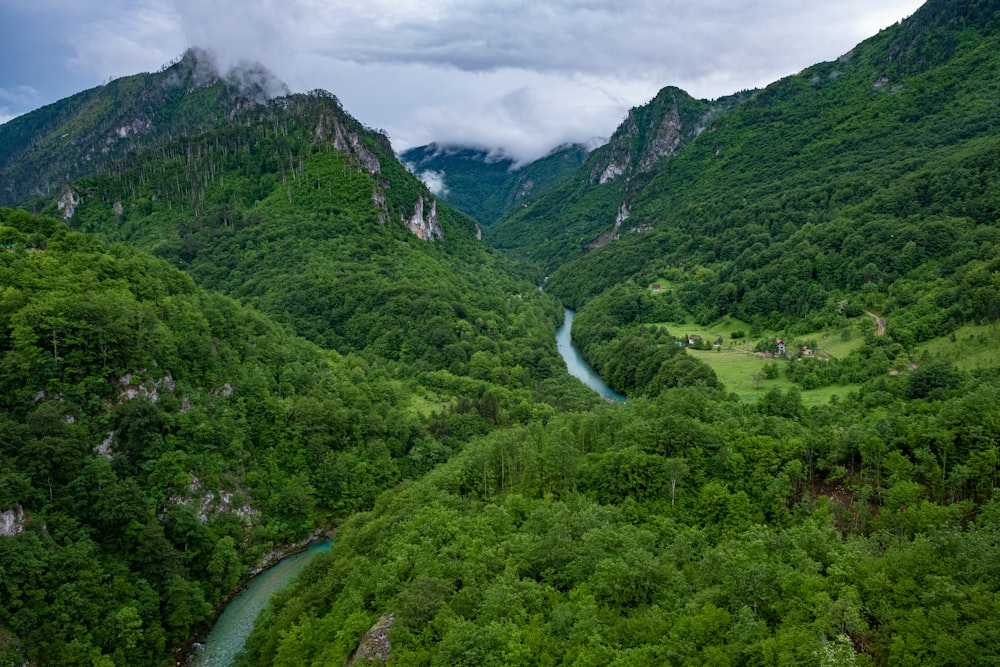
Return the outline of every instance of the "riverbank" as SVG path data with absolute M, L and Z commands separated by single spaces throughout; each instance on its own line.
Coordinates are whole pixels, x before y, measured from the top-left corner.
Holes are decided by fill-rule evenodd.
M 564 322 L 556 329 L 556 339 L 558 351 L 567 365 L 568 372 L 582 381 L 590 388 L 610 402 L 625 402 L 628 398 L 613 390 L 593 369 L 573 342 L 571 333 L 575 311 L 564 307 Z
M 195 632 L 182 644 L 173 650 L 176 665 L 185 665 L 205 667 L 198 659 L 207 643 L 211 634 L 232 603 L 249 588 L 258 577 L 286 560 L 303 554 L 322 544 L 330 545 L 335 533 L 335 528 L 320 528 L 313 532 L 309 537 L 294 543 L 272 547 L 263 557 L 257 565 L 253 566 L 241 580 L 236 588 L 221 602 L 214 607 L 211 617 L 197 628 Z

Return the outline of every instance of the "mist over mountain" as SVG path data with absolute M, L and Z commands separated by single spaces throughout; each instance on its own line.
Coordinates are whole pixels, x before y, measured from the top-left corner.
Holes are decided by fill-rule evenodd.
M 534 197 L 568 178 L 584 161 L 590 149 L 580 143 L 556 147 L 546 156 L 525 164 L 501 151 L 459 146 L 431 144 L 406 150 L 399 155 L 401 159 L 435 194 L 488 227 L 504 216 L 524 206 Z
M 210 54 L 192 50 L 160 72 L 126 77 L 20 117 L 0 130 L 0 189 L 12 207 L 0 212 L 0 663 L 130 667 L 183 662 L 228 598 L 259 568 L 336 529 L 336 538 L 262 614 L 237 665 L 590 665 L 975 665 L 1000 663 L 1000 566 L 1000 186 L 1000 0 L 931 0 L 911 17 L 845 52 L 762 87 L 709 101 L 670 85 L 628 112 L 606 144 L 563 146 L 527 165 L 502 152 L 441 142 L 395 154 L 388 135 L 352 115 L 333 92 L 291 93 L 263 68 L 247 63 L 220 74 Z M 559 322 L 593 372 L 626 401 L 609 404 L 570 375 L 554 336 Z
M 79 178 L 94 172 L 132 152 L 176 136 L 204 131 L 247 105 L 261 104 L 276 96 L 288 94 L 288 87 L 260 64 L 240 63 L 220 73 L 215 55 L 206 50 L 191 48 L 177 60 L 157 72 L 116 79 L 14 119 L 0 126 L 0 204 L 12 205 L 33 197 L 49 196 Z

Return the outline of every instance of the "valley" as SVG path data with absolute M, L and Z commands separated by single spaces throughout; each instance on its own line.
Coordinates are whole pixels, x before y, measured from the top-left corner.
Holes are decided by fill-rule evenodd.
M 1000 662 L 1000 374 L 1000 4 L 991 0 L 928 0 L 917 12 L 842 54 L 756 89 L 706 101 L 670 85 L 636 108 L 601 146 L 564 145 L 529 165 L 481 147 L 432 144 L 397 154 L 387 134 L 352 116 L 333 92 L 291 93 L 262 67 L 248 65 L 254 87 L 215 71 L 196 48 L 157 72 L 116 79 L 0 125 L 0 662 L 21 665 L 168 665 L 208 628 L 239 584 L 293 546 L 335 529 L 336 539 L 271 596 L 232 665 L 259 665 L 974 665 Z

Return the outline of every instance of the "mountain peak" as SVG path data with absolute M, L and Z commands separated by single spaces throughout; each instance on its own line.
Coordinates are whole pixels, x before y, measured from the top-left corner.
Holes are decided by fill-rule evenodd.
M 263 64 L 252 61 L 239 61 L 224 71 L 215 52 L 201 47 L 189 47 L 177 62 L 165 70 L 168 84 L 177 81 L 188 80 L 197 87 L 207 87 L 220 82 L 236 90 L 240 96 L 250 99 L 257 103 L 262 103 L 274 98 L 291 94 L 289 87 Z
M 150 146 L 166 137 L 202 132 L 241 109 L 262 104 L 275 97 L 289 94 L 288 87 L 260 63 L 240 62 L 221 72 L 217 57 L 207 49 L 190 48 L 179 58 L 158 72 L 141 74 L 116 79 L 14 119 L 0 127 L 0 204 L 15 204 L 34 197 L 48 196 L 85 174 L 91 173 L 133 151 Z

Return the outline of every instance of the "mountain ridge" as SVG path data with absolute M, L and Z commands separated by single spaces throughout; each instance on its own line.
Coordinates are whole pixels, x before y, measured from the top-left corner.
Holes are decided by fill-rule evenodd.
M 241 109 L 289 92 L 287 87 L 261 65 L 244 63 L 220 74 L 214 58 L 209 51 L 192 48 L 158 72 L 119 78 L 15 118 L 0 127 L 0 206 L 19 204 L 30 198 L 49 196 L 72 181 L 118 159 L 132 151 L 151 146 L 173 135 L 203 130 Z
M 902 184 L 947 178 L 935 165 L 970 151 L 966 160 L 991 171 L 990 140 L 999 118 L 988 91 L 996 89 L 997 62 L 988 54 L 996 39 L 995 3 L 930 3 L 908 20 L 865 41 L 834 62 L 820 63 L 747 95 L 703 133 L 678 150 L 637 189 L 625 220 L 618 195 L 578 174 L 521 213 L 499 223 L 488 238 L 502 247 L 539 260 L 551 275 L 550 289 L 570 305 L 579 306 L 608 287 L 631 279 L 641 284 L 683 271 L 675 292 L 684 294 L 688 310 L 705 320 L 733 310 L 740 317 L 774 322 L 829 308 L 866 283 L 856 275 L 865 264 L 893 267 L 891 256 L 869 249 L 863 262 L 852 255 L 859 250 L 830 246 L 831 231 L 821 228 L 846 215 L 856 220 L 849 225 L 856 230 L 878 210 L 880 216 L 894 213 L 878 201 L 888 198 L 903 212 Z M 940 194 L 956 200 L 947 210 L 981 223 L 996 221 L 989 182 L 976 175 L 967 195 L 956 190 L 911 198 L 929 205 Z M 810 270 L 822 279 L 809 283 L 788 268 L 777 269 L 782 258 L 801 257 L 801 266 L 816 266 L 808 247 L 821 247 L 828 258 L 844 254 L 837 273 Z M 915 231 L 902 233 L 903 219 L 896 217 L 894 237 L 884 236 L 897 254 Z M 768 275 L 780 276 L 784 288 L 769 287 L 755 273 L 769 262 Z M 601 228 L 617 241 L 601 248 L 592 243 Z M 902 275 L 891 270 L 876 281 L 886 287 Z M 886 306 L 871 295 L 862 297 L 871 299 L 876 312 Z M 704 278 L 694 278 L 695 267 L 705 267 Z M 993 11 L 964 12 L 973 6 Z M 911 36 L 927 35 L 924 43 Z
M 519 256 L 524 253 L 550 272 L 560 263 L 582 251 L 603 246 L 619 235 L 622 223 L 629 218 L 632 198 L 654 176 L 657 166 L 671 159 L 681 148 L 697 138 L 709 123 L 752 93 L 745 91 L 713 100 L 696 100 L 679 88 L 667 86 L 648 102 L 629 111 L 608 142 L 592 151 L 581 169 L 532 202 L 523 210 L 514 213 L 493 228 L 486 237 L 491 244 Z M 538 224 L 548 220 L 560 220 L 557 224 Z

